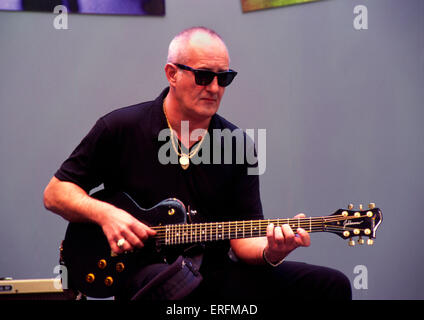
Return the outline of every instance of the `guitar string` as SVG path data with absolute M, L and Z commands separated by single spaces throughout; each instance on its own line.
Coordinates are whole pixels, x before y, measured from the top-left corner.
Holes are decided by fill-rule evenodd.
M 191 235 L 182 235 L 178 237 L 162 238 L 157 240 L 159 244 L 167 245 L 178 244 L 183 244 L 196 243 L 216 241 L 225 240 L 238 239 L 236 238 L 240 238 L 233 235 L 221 237 L 217 237 L 213 235 L 209 235 L 209 236 L 206 234 L 201 237 L 200 236 L 196 237 L 193 239 Z M 246 236 L 242 238 L 246 238 L 259 237 L 264 236 L 264 234 L 258 233 L 259 234 L 254 234 L 250 236 Z M 317 231 L 324 231 L 321 229 L 317 230 L 313 230 L 312 232 Z M 342 231 L 337 229 L 333 231 Z M 351 235 L 354 236 L 362 236 L 360 235 Z M 345 239 L 351 238 L 349 237 L 345 237 Z M 331 231 L 331 229 L 329 230 L 324 230 L 327 231 Z
M 314 226 L 323 226 L 330 222 L 335 222 L 341 220 L 331 220 L 321 219 L 317 221 L 309 221 L 309 219 L 306 221 L 297 220 L 297 219 L 287 223 L 283 223 L 286 221 L 276 220 L 262 220 L 258 222 L 256 221 L 231 222 L 213 222 L 193 224 L 178 224 L 161 226 L 151 227 L 155 230 L 159 232 L 163 230 L 168 231 L 171 229 L 187 230 L 198 229 L 202 230 L 207 229 L 216 228 L 230 230 L 241 230 L 247 228 L 247 229 L 258 228 L 266 228 L 271 222 L 279 226 L 286 224 L 292 227 L 301 227 L 306 228 Z
M 330 222 L 363 218 L 369 216 L 352 217 L 338 216 L 334 217 L 331 216 L 327 217 L 303 218 L 279 218 L 273 219 L 251 220 L 232 221 L 226 222 L 210 222 L 190 224 L 173 224 L 176 226 L 204 225 L 212 225 L 216 224 L 220 225 L 227 224 L 231 225 L 242 224 L 264 224 L 262 223 L 294 224 L 301 223 L 310 225 L 309 224 L 310 221 L 315 223 Z M 153 229 L 158 229 L 165 228 L 172 225 L 165 225 L 161 226 L 154 226 Z
M 208 229 L 195 230 L 185 229 L 187 230 L 180 229 L 178 230 L 169 230 L 169 232 L 173 232 L 174 236 L 167 235 L 166 233 L 160 232 L 155 238 L 163 238 L 167 236 L 170 237 L 190 237 L 194 235 L 199 237 L 204 235 L 209 237 L 215 235 L 228 235 L 240 235 L 244 234 L 245 236 L 250 234 L 251 235 L 266 235 L 266 230 L 262 229 L 263 230 L 254 230 L 248 231 L 244 230 L 244 232 L 240 230 L 236 230 L 232 229 L 219 231 L 213 229 L 207 230 Z M 313 227 L 305 232 L 310 232 L 323 231 L 330 230 L 343 232 L 348 231 L 360 230 L 364 231 L 366 229 L 344 227 L 330 226 L 324 226 L 326 227 L 318 226 Z M 293 230 L 294 233 L 297 233 L 297 231 Z
M 279 226 L 286 224 L 290 225 L 292 227 L 300 226 L 304 227 L 315 226 L 322 226 L 327 223 L 366 217 L 368 216 L 354 217 L 346 217 L 342 216 L 340 217 L 328 217 L 310 218 L 288 219 L 276 219 L 254 220 L 242 221 L 220 222 L 211 222 L 191 224 L 176 224 L 152 227 L 155 231 L 168 230 L 171 228 L 185 229 L 200 228 L 200 229 L 217 227 L 222 228 L 226 228 L 228 231 L 228 228 L 241 229 L 245 227 L 249 228 L 256 227 L 265 227 L 271 223 L 273 223 Z
M 241 227 L 232 225 L 232 222 L 225 222 L 230 227 L 226 229 L 224 228 L 216 229 L 217 225 L 221 227 L 224 223 L 215 223 L 199 224 L 205 226 L 202 228 L 192 228 L 190 224 L 172 225 L 172 227 L 165 229 L 165 233 L 159 231 L 159 235 L 155 236 L 159 240 L 165 240 L 165 243 L 172 244 L 200 242 L 204 241 L 223 240 L 239 238 L 263 236 L 267 234 L 264 229 L 267 225 L 261 225 L 265 222 L 272 221 L 271 220 L 259 220 L 259 223 L 252 223 L 257 221 L 251 221 L 251 227 L 255 226 L 255 229 L 249 229 L 247 225 L 248 230 Z M 316 224 L 312 225 L 312 223 L 304 226 L 305 227 L 309 226 L 309 230 L 305 230 L 306 232 L 329 231 L 338 231 L 336 232 L 352 231 L 359 228 L 334 226 L 333 225 L 325 226 L 324 227 L 321 221 L 318 225 Z M 309 218 L 299 218 L 309 221 Z M 342 217 L 342 220 L 346 220 L 346 217 Z M 295 219 L 291 221 L 297 221 L 300 219 Z M 317 219 L 322 220 L 322 217 Z M 261 227 L 258 230 L 257 226 Z

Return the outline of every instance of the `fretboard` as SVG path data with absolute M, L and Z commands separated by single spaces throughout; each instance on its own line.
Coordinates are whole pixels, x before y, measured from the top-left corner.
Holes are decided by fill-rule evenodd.
M 157 231 L 156 240 L 159 245 L 167 245 L 186 244 L 215 241 L 236 239 L 258 237 L 266 236 L 267 226 L 272 223 L 276 226 L 281 226 L 287 223 L 292 229 L 296 233 L 297 228 L 302 228 L 308 232 L 321 232 L 325 231 L 325 223 L 328 217 L 313 217 L 309 218 L 276 219 L 258 220 L 237 221 L 227 222 L 215 222 L 192 224 L 177 224 L 153 227 Z

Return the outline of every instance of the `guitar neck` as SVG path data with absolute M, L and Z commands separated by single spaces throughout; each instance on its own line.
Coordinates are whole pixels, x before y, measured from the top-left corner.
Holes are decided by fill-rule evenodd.
M 296 234 L 297 228 L 302 228 L 308 232 L 322 232 L 326 231 L 325 223 L 330 220 L 334 221 L 335 217 L 313 217 L 309 218 L 275 219 L 222 222 L 215 222 L 192 224 L 177 224 L 153 227 L 157 231 L 156 238 L 158 245 L 167 245 L 186 244 L 215 241 L 236 239 L 258 237 L 266 236 L 266 230 L 268 225 L 272 223 L 276 226 L 281 226 L 287 223 Z

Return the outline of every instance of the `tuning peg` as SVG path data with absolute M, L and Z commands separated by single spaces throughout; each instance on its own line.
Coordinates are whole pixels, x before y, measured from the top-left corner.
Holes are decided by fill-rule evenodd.
M 355 207 L 354 206 L 351 202 L 348 206 L 348 209 L 351 210 Z
M 370 209 L 374 209 L 376 206 L 376 204 L 374 203 L 369 203 L 368 208 Z
M 354 240 L 350 238 L 349 243 L 348 241 L 349 246 L 355 246 L 355 241 Z
M 359 210 L 362 211 L 363 209 L 363 204 L 360 204 L 359 206 Z
M 367 240 L 367 245 L 373 245 L 374 244 L 374 240 L 370 238 Z
M 363 245 L 365 243 L 364 239 L 361 238 L 363 237 L 359 237 L 358 242 L 358 244 Z

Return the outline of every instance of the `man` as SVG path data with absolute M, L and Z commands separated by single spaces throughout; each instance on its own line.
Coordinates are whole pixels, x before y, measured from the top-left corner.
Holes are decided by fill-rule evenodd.
M 229 56 L 227 48 L 220 36 L 213 31 L 202 26 L 185 30 L 176 36 L 170 44 L 165 72 L 169 85 L 156 100 L 117 110 L 101 118 L 90 132 L 56 173 L 46 188 L 44 198 L 46 208 L 73 222 L 89 221 L 100 225 L 113 251 L 119 253 L 143 247 L 147 239 L 155 235 L 155 231 L 126 212 L 109 204 L 89 197 L 89 191 L 103 182 L 105 189 L 125 191 L 144 207 L 149 207 L 166 198 L 176 197 L 196 212 L 198 221 L 222 221 L 263 219 L 262 207 L 259 194 L 259 176 L 247 175 L 248 164 L 191 164 L 201 151 L 208 152 L 206 147 L 201 149 L 203 140 L 213 130 L 237 129 L 234 125 L 216 114 L 225 90 L 237 74 L 229 68 Z M 205 280 L 187 299 L 205 299 L 210 295 L 228 299 L 296 297 L 349 298 L 351 294 L 349 282 L 345 276 L 334 270 L 303 264 L 283 261 L 289 253 L 298 247 L 310 245 L 310 236 L 305 230 L 297 228 L 297 236 L 289 225 L 276 226 L 269 224 L 266 237 L 235 239 L 206 246 L 201 272 Z M 179 156 L 179 164 L 163 164 L 157 159 L 161 144 L 158 140 L 159 131 L 167 128 L 171 129 L 172 150 Z M 189 138 L 194 130 L 203 133 L 195 139 Z M 228 258 L 229 245 L 237 260 Z M 188 124 L 189 134 L 184 134 L 183 123 Z M 138 288 L 131 288 L 132 295 Z M 305 217 L 301 214 L 295 217 Z

